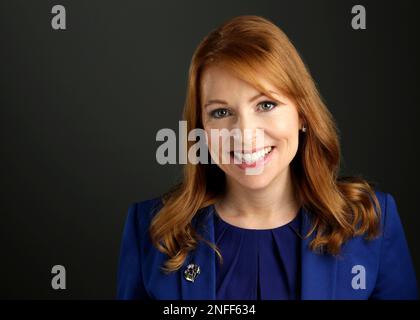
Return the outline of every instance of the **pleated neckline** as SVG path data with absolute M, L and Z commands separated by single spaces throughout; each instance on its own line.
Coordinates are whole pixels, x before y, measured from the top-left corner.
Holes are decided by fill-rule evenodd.
M 237 231 L 255 233 L 263 233 L 280 231 L 283 229 L 291 228 L 293 230 L 300 236 L 300 224 L 302 212 L 302 207 L 300 207 L 296 215 L 292 220 L 287 223 L 277 227 L 264 229 L 246 228 L 234 225 L 224 220 L 220 216 L 215 207 L 212 203 L 212 207 L 215 219 L 217 225 L 223 229 L 228 228 L 233 229 Z

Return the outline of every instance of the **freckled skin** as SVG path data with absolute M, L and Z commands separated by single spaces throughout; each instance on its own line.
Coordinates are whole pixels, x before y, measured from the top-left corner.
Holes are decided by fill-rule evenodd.
M 208 137 L 208 144 L 212 154 L 216 154 L 213 149 L 215 144 L 210 133 L 211 129 L 225 129 L 230 130 L 237 128 L 243 133 L 245 129 L 252 129 L 252 137 L 244 142 L 253 147 L 270 146 L 275 146 L 271 159 L 258 175 L 247 175 L 244 170 L 232 163 L 223 163 L 220 158 L 217 165 L 225 172 L 228 183 L 239 184 L 243 187 L 251 189 L 264 189 L 275 182 L 287 178 L 289 165 L 295 156 L 298 148 L 298 139 L 301 122 L 295 104 L 272 85 L 265 81 L 264 85 L 268 89 L 279 94 L 273 94 L 275 101 L 269 97 L 262 96 L 251 102 L 248 100 L 261 93 L 251 85 L 218 66 L 212 66 L 204 72 L 201 85 L 202 100 L 202 115 L 203 125 Z M 256 146 L 256 128 L 264 130 L 264 135 L 263 145 Z M 224 100 L 228 104 L 211 104 L 207 108 L 203 107 L 208 101 L 216 99 Z M 211 117 L 210 112 L 219 109 L 227 109 L 227 112 L 218 112 L 219 118 Z M 262 102 L 271 102 L 278 104 L 274 107 L 262 109 Z M 222 141 L 220 137 L 219 142 L 219 152 L 222 153 Z

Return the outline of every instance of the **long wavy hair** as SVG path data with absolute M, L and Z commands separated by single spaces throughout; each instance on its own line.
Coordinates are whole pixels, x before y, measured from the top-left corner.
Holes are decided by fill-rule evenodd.
M 311 250 L 337 255 L 343 243 L 350 238 L 362 234 L 368 239 L 373 239 L 379 232 L 380 206 L 374 190 L 374 183 L 357 176 L 338 177 L 340 162 L 340 147 L 338 130 L 331 114 L 325 105 L 307 68 L 293 45 L 285 34 L 269 20 L 260 16 L 246 15 L 232 18 L 208 34 L 197 47 L 191 60 L 183 117 L 187 122 L 187 131 L 203 127 L 201 116 L 200 82 L 203 72 L 210 66 L 217 63 L 268 96 L 272 96 L 260 82 L 261 75 L 294 101 L 307 128 L 305 133 L 300 132 L 298 152 L 290 164 L 292 181 L 297 199 L 311 214 L 312 227 L 306 237 L 315 233 L 310 243 Z M 169 257 L 162 268 L 166 273 L 178 270 L 183 264 L 189 252 L 195 249 L 199 241 L 203 240 L 215 250 L 222 262 L 222 256 L 217 246 L 203 238 L 193 227 L 192 220 L 199 210 L 216 202 L 225 191 L 225 173 L 215 164 L 193 164 L 189 162 L 184 166 L 183 180 L 162 196 L 163 206 L 153 219 L 149 229 L 150 236 L 155 247 Z M 186 141 L 188 150 L 196 142 Z

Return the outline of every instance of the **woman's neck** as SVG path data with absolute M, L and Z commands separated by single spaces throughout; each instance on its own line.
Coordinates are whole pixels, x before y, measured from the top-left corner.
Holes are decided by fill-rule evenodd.
M 300 206 L 295 198 L 291 176 L 289 167 L 283 174 L 279 176 L 263 189 L 249 189 L 232 180 L 227 177 L 226 182 L 226 194 L 215 205 L 217 212 L 227 221 L 237 225 L 239 224 L 246 227 L 266 228 L 275 227 L 290 222 L 296 215 Z

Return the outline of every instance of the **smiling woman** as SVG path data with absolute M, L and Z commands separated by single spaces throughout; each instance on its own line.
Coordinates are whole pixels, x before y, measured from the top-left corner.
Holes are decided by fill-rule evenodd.
M 195 51 L 190 65 L 187 93 L 183 116 L 189 131 L 199 128 L 209 133 L 213 129 L 244 132 L 261 129 L 264 137 L 261 143 L 254 134 L 242 134 L 243 143 L 228 150 L 230 162 L 224 163 L 218 158 L 226 152 L 220 149 L 220 137 L 209 134 L 208 151 L 216 163 L 204 164 L 187 162 L 182 182 L 160 197 L 135 203 L 130 207 L 123 235 L 118 277 L 118 297 L 123 299 L 417 299 L 416 279 L 404 233 L 393 196 L 375 189 L 373 185 L 361 177 L 339 177 L 340 151 L 338 132 L 332 115 L 322 101 L 311 75 L 287 36 L 272 22 L 259 16 L 240 16 L 229 20 L 206 36 Z M 263 169 L 259 175 L 246 175 L 245 168 L 263 164 Z M 189 150 L 194 142 L 186 141 Z M 229 137 L 234 143 L 237 136 Z
M 240 144 L 244 144 L 238 149 L 234 149 L 232 155 L 240 161 L 238 165 L 222 164 L 218 167 L 225 173 L 228 186 L 237 190 L 229 190 L 233 193 L 241 193 L 250 202 L 245 206 L 252 208 L 251 212 L 258 214 L 257 206 L 266 206 L 261 201 L 263 197 L 269 202 L 279 196 L 279 187 L 283 189 L 284 200 L 294 207 L 283 207 L 263 208 L 260 212 L 258 220 L 267 216 L 272 211 L 278 212 L 278 216 L 275 220 L 283 220 L 288 212 L 297 213 L 298 205 L 292 195 L 289 165 L 295 156 L 298 148 L 299 132 L 303 122 L 293 101 L 287 98 L 284 94 L 276 93 L 277 88 L 263 79 L 259 80 L 266 94 L 260 92 L 251 84 L 237 77 L 226 67 L 216 64 L 207 68 L 202 77 L 202 100 L 207 102 L 202 110 L 201 117 L 204 128 L 210 137 L 209 142 L 209 147 L 213 155 L 222 154 L 223 142 L 216 141 L 215 147 L 210 133 L 212 129 L 222 130 L 223 129 L 244 131 L 248 129 L 252 131 L 259 129 L 263 130 L 265 138 L 261 140 L 262 145 L 257 145 L 256 135 L 240 135 Z M 262 174 L 256 175 L 246 175 L 243 170 L 247 167 L 259 165 L 265 165 Z M 225 97 L 223 101 L 211 97 Z M 237 208 L 231 211 L 237 212 L 244 208 Z M 256 70 L 260 75 L 266 72 Z M 216 112 L 224 111 L 223 116 Z M 222 163 L 221 159 L 217 159 L 218 163 Z M 282 206 L 281 201 L 276 205 Z M 278 182 L 274 183 L 275 178 Z

